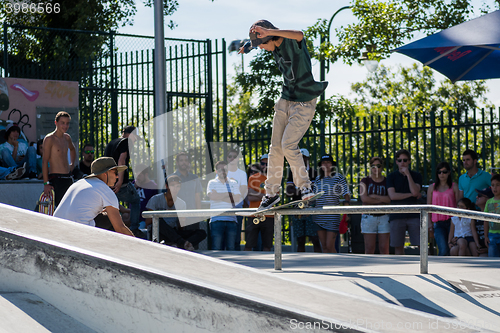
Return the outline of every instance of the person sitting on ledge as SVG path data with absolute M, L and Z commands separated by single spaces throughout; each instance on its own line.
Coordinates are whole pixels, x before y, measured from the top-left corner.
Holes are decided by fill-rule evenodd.
M 185 225 L 185 217 L 175 217 L 164 217 L 159 220 L 159 224 L 160 240 L 164 240 L 166 244 L 174 244 L 179 248 L 194 251 L 196 246 L 208 236 L 205 231 L 201 229 L 195 230 L 187 230 L 183 229 L 182 225 Z M 162 210 L 186 210 L 186 203 L 177 196 L 182 186 L 180 177 L 176 175 L 170 175 L 165 180 L 166 192 L 153 196 L 148 202 L 145 209 L 149 211 Z M 146 224 L 148 227 L 152 222 L 152 218 L 146 218 Z
M 9 167 L 19 167 L 23 166 L 27 169 L 23 178 L 37 179 L 36 158 L 36 150 L 33 146 L 29 147 L 27 143 L 23 141 L 18 141 L 21 131 L 20 127 L 15 123 L 10 123 L 6 128 L 4 138 L 7 141 L 0 145 L 0 153 L 4 166 Z

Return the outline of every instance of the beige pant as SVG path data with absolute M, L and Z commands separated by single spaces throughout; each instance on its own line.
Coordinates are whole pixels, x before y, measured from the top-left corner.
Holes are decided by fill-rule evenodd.
M 273 120 L 273 125 L 267 172 L 267 179 L 265 183 L 266 195 L 273 196 L 279 192 L 283 173 L 284 157 L 286 157 L 292 171 L 294 184 L 299 188 L 310 187 L 310 182 L 298 144 L 308 129 L 314 116 L 317 98 L 307 102 L 296 102 L 285 100 L 280 98 L 275 107 L 275 112 Z

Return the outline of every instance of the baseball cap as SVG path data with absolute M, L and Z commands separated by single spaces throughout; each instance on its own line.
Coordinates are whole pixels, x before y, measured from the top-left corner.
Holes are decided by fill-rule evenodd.
M 300 149 L 300 151 L 302 154 L 303 155 L 306 157 L 310 157 L 310 154 L 308 150 L 304 148 Z
M 330 161 L 334 167 L 335 166 L 338 164 L 332 159 L 334 158 L 330 155 L 326 154 L 327 155 L 322 155 L 320 161 L 318 162 L 318 166 L 321 166 L 321 163 L 324 161 Z
M 268 154 L 263 154 L 260 158 L 260 160 L 267 158 L 269 158 Z
M 123 129 L 123 133 L 129 134 L 133 132 L 136 128 L 135 126 L 129 125 L 131 126 L 127 126 Z
M 255 48 L 259 45 L 266 43 L 274 37 L 275 36 L 268 36 L 261 38 L 259 38 L 257 33 L 249 33 L 249 35 L 252 47 Z M 266 20 L 260 20 L 256 22 L 251 26 L 250 30 L 256 25 L 260 26 L 267 29 L 277 29 L 273 24 Z
M 492 192 L 491 187 L 488 187 L 481 190 L 477 189 L 475 191 L 479 194 L 481 194 L 489 198 L 495 197 L 494 196 Z
M 6 127 L 4 136 L 5 140 L 7 140 L 11 132 L 15 130 L 19 132 L 19 133 L 21 132 L 20 128 L 17 123 L 9 123 Z

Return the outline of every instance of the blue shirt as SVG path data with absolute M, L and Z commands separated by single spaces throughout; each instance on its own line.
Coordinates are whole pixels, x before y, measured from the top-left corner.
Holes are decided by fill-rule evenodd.
M 459 190 L 463 192 L 463 196 L 469 199 L 475 204 L 477 193 L 475 190 L 477 189 L 481 190 L 490 186 L 491 186 L 491 175 L 487 172 L 479 169 L 477 173 L 471 177 L 469 177 L 467 172 L 459 177 Z

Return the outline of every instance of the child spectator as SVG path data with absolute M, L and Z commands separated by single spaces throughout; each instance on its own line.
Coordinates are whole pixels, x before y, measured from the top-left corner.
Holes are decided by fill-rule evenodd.
M 488 247 L 488 257 L 500 257 L 500 223 L 496 222 L 485 222 L 484 224 L 485 242 Z M 500 214 L 500 174 L 495 174 L 491 179 L 491 189 L 494 197 L 489 199 L 486 203 L 484 211 L 485 212 Z
M 456 199 L 459 197 L 459 192 L 458 185 L 452 182 L 450 165 L 446 162 L 442 162 L 436 167 L 435 183 L 429 186 L 427 193 L 427 203 L 430 204 L 448 207 L 456 207 L 457 203 Z M 452 216 L 432 213 L 431 218 L 433 222 L 429 228 L 429 231 L 433 231 L 438 249 L 438 256 L 445 256 L 449 254 L 449 248 L 446 243 L 450 232 L 451 217 Z
M 489 222 L 474 220 L 472 220 L 471 227 L 476 229 L 477 237 L 475 240 L 475 244 L 471 243 L 469 245 L 473 256 L 488 256 L 488 248 L 485 243 L 485 236 L 484 225 Z M 488 187 L 482 190 L 476 189 L 477 194 L 476 199 L 476 205 L 479 207 L 480 211 L 484 211 L 486 204 L 487 200 L 494 197 L 490 187 Z
M 323 155 L 318 164 L 319 168 L 319 175 L 313 184 L 315 193 L 326 192 L 316 200 L 316 207 L 319 208 L 325 206 L 338 206 L 341 199 L 344 199 L 344 205 L 349 205 L 350 199 L 350 192 L 345 177 L 341 174 L 336 172 L 336 163 L 330 155 Z M 313 221 L 318 225 L 318 236 L 324 253 L 337 253 L 335 244 L 337 236 L 339 232 L 340 218 L 340 214 L 330 214 L 326 215 L 313 215 Z
M 451 219 L 452 223 L 450 226 L 449 241 L 450 255 L 455 256 L 470 256 L 469 243 L 474 242 L 473 234 L 475 234 L 475 230 L 476 229 L 472 230 L 471 225 L 471 218 L 464 218 L 453 216 Z M 470 210 L 474 210 L 475 207 L 471 200 L 467 198 L 461 198 L 457 204 L 457 208 Z

